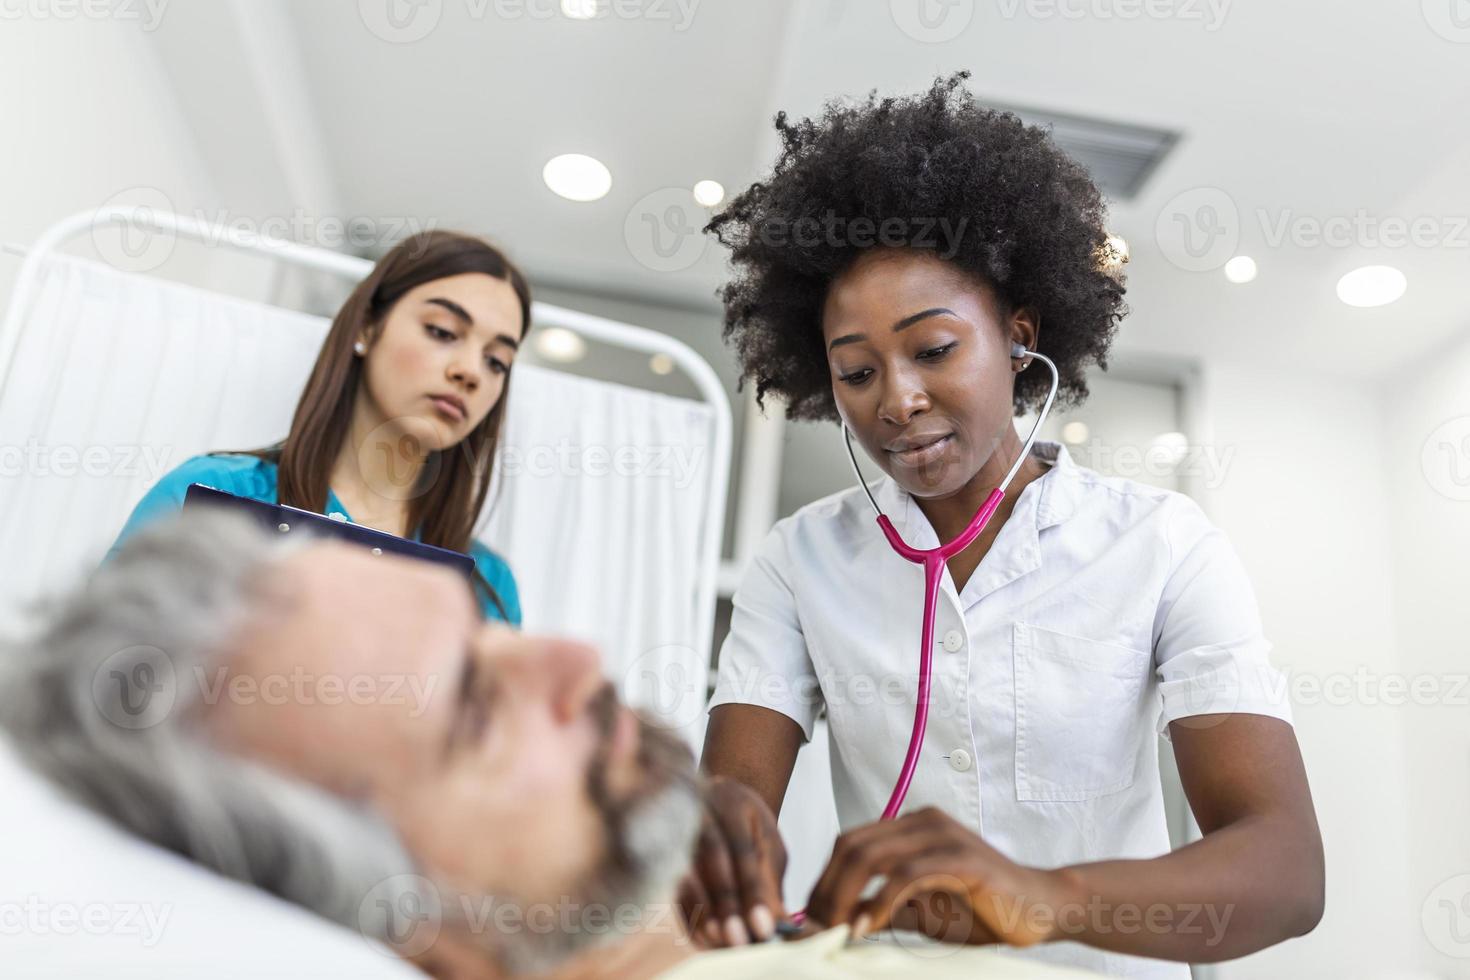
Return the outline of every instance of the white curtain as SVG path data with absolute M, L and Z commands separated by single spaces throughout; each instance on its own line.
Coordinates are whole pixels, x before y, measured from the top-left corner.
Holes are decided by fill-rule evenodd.
M 650 710 L 694 741 L 702 732 L 710 637 L 694 620 L 700 538 L 708 489 L 714 411 L 701 403 L 522 365 L 514 374 L 502 455 L 483 539 L 508 559 L 520 585 L 525 628 L 575 635 L 600 645 L 609 676 L 619 684 L 626 700 Z
M 100 559 L 138 499 L 162 474 L 197 452 L 265 446 L 283 436 L 328 324 L 325 320 L 149 277 L 125 274 L 88 260 L 55 255 L 46 261 L 0 403 L 0 626 L 14 628 L 27 604 L 68 585 Z M 710 639 L 694 621 L 698 547 L 706 509 L 713 412 L 704 404 L 521 365 L 515 370 L 499 472 L 479 537 L 509 560 L 518 580 L 526 628 L 582 636 L 603 649 L 607 673 L 634 702 L 656 709 L 665 722 L 699 738 Z
M 66 586 L 100 560 L 138 499 L 163 474 L 192 455 L 211 450 L 252 448 L 269 444 L 283 436 L 328 324 L 323 320 L 156 279 L 124 274 L 93 261 L 55 255 L 44 263 L 0 401 L 0 583 L 5 625 L 14 624 L 26 604 Z

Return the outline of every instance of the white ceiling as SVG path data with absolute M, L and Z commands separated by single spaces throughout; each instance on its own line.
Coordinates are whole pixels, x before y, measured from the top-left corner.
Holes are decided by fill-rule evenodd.
M 1376 377 L 1430 352 L 1470 325 L 1470 233 L 1453 219 L 1470 215 L 1470 131 L 1459 120 L 1470 95 L 1470 29 L 1459 44 L 1446 19 L 1452 0 L 1281 3 L 1274 0 L 856 0 L 616 0 L 648 16 L 576 22 L 560 16 L 554 0 L 380 0 L 204 5 L 174 5 L 156 43 L 227 199 L 259 207 L 399 218 L 483 232 L 507 245 L 538 281 L 712 308 L 725 260 L 713 243 L 664 259 L 649 251 L 646 224 L 698 178 L 715 178 L 735 192 L 769 166 L 775 147 L 770 121 L 777 108 L 809 114 L 831 96 L 918 91 L 940 74 L 967 67 L 974 93 L 998 102 L 1177 129 L 1183 138 L 1135 201 L 1114 206 L 1112 226 L 1131 243 L 1129 316 L 1119 337 L 1123 351 L 1302 361 L 1328 373 Z M 1186 271 L 1170 260 L 1154 230 L 1172 228 L 1176 195 L 1199 188 L 1238 211 L 1239 250 L 1258 259 L 1260 278 L 1247 286 L 1231 286 L 1218 271 Z M 1319 222 L 1361 213 L 1370 221 L 1419 219 L 1449 246 L 1376 248 L 1268 241 L 1283 219 Z M 589 152 L 611 167 L 614 189 L 600 201 L 578 205 L 550 194 L 539 177 L 545 159 L 562 152 Z M 1399 265 L 1410 277 L 1407 296 L 1386 308 L 1355 311 L 1336 300 L 1333 287 L 1343 271 L 1372 261 Z M 919 1 L 950 17 L 940 28 L 957 36 L 938 44 L 915 40 L 898 25 Z M 384 39 L 382 11 L 391 2 L 433 28 L 404 44 Z M 1150 8 L 1170 17 L 1126 16 Z

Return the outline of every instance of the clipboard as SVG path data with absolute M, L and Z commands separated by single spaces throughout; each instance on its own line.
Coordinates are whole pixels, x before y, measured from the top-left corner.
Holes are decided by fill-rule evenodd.
M 475 568 L 474 559 L 467 554 L 414 541 L 375 529 L 328 517 L 307 510 L 236 495 L 194 482 L 186 490 L 184 509 L 222 508 L 244 515 L 272 534 L 303 533 L 346 542 L 366 548 L 373 554 L 390 554 L 430 562 L 451 568 L 471 582 Z

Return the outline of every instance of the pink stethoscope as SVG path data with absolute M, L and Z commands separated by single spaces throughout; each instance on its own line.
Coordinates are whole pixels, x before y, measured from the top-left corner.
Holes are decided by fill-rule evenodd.
M 877 523 L 894 551 L 909 561 L 923 566 L 925 575 L 925 600 L 922 626 L 917 698 L 912 733 L 903 767 L 880 819 L 891 820 L 897 815 L 908 793 L 926 733 L 930 694 L 933 639 L 939 587 L 948 559 L 967 548 L 985 527 L 1002 500 L 1008 486 L 1029 454 L 1041 426 L 1048 416 L 1059 386 L 1059 373 L 1052 360 L 1019 344 L 1012 344 L 1011 359 L 1036 358 L 1047 364 L 1052 376 L 1049 393 L 1020 453 L 1003 480 L 988 496 L 965 529 L 949 543 L 927 550 L 915 548 L 905 542 L 881 509 L 861 473 L 852 444 L 850 431 L 842 424 L 843 440 L 855 475 L 877 515 Z M 790 916 L 799 925 L 805 920 L 805 910 Z

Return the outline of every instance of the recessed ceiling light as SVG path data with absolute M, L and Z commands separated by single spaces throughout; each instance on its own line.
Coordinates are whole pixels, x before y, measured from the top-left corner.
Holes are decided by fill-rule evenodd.
M 561 11 L 567 17 L 573 19 L 592 19 L 597 15 L 598 0 L 561 0 Z
M 1257 265 L 1250 256 L 1240 255 L 1230 259 L 1224 266 L 1224 274 L 1231 283 L 1243 284 L 1252 281 L 1257 275 Z
M 543 180 L 552 191 L 567 199 L 584 202 L 597 200 L 607 194 L 611 186 L 612 180 L 610 172 L 606 166 L 595 158 L 586 155 L 573 153 L 556 156 L 549 160 L 543 168 Z
M 586 344 L 580 336 L 570 330 L 559 327 L 549 327 L 537 332 L 535 339 L 536 351 L 547 360 L 566 363 L 582 359 L 586 352 Z
M 652 372 L 659 375 L 668 375 L 674 370 L 675 366 L 673 359 L 669 355 L 662 353 L 656 353 L 650 358 L 649 367 Z
M 1064 442 L 1074 445 L 1084 443 L 1089 435 L 1089 428 L 1085 423 L 1078 421 L 1065 423 L 1062 429 L 1062 438 Z
M 1407 280 L 1402 271 L 1390 266 L 1374 265 L 1362 267 L 1346 274 L 1337 283 L 1336 292 L 1341 301 L 1353 307 L 1375 307 L 1394 302 L 1406 292 Z
M 725 190 L 722 184 L 713 180 L 700 180 L 693 186 L 693 194 L 697 203 L 705 207 L 712 207 L 720 203 L 724 198 Z

